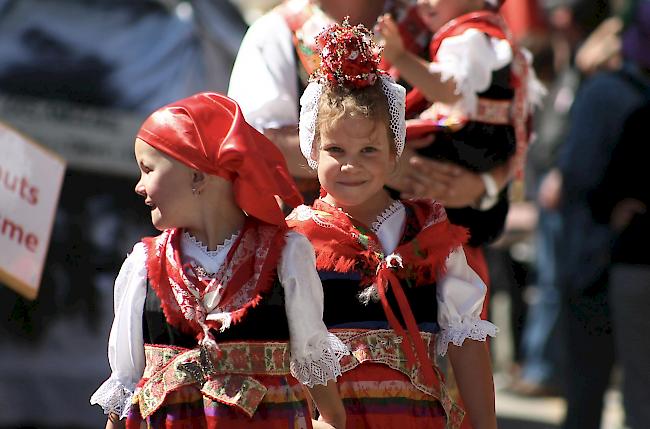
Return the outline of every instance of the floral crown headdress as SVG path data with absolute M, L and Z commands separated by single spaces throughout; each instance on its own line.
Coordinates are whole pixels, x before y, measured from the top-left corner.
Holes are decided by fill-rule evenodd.
M 301 106 L 299 128 L 300 145 L 302 154 L 307 160 L 310 167 L 315 169 L 318 163 L 312 156 L 318 113 L 319 101 L 325 86 L 337 86 L 352 91 L 380 84 L 383 92 L 387 99 L 390 117 L 390 127 L 393 135 L 397 157 L 401 156 L 405 139 L 405 89 L 384 72 L 378 69 L 381 49 L 373 41 L 371 32 L 361 24 L 351 26 L 346 18 L 342 24 L 335 23 L 325 28 L 316 38 L 316 46 L 320 53 L 320 67 L 310 76 L 310 82 L 300 100 Z

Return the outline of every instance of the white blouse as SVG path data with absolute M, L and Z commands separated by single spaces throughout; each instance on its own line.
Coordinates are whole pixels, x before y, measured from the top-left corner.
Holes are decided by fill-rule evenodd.
M 443 82 L 453 78 L 456 84 L 456 93 L 461 94 L 462 98 L 456 107 L 462 110 L 468 117 L 472 117 L 476 112 L 478 101 L 478 94 L 488 89 L 492 83 L 492 73 L 511 63 L 513 59 L 513 53 L 510 43 L 506 40 L 490 37 L 477 29 L 471 28 L 459 35 L 446 38 L 441 43 L 436 56 L 436 61 L 429 64 L 430 72 L 439 73 Z M 529 111 L 536 105 L 541 105 L 542 99 L 546 92 L 544 85 L 539 81 L 532 66 L 532 55 L 527 49 L 522 49 L 523 54 L 526 58 L 529 68 L 529 72 L 527 76 L 527 98 Z
M 291 32 L 283 16 L 273 10 L 252 23 L 243 39 L 231 73 L 228 95 L 239 103 L 245 119 L 259 131 L 287 126 L 298 126 L 298 95 L 297 71 Z
M 315 266 L 315 252 L 309 241 L 304 236 L 290 231 L 286 237 L 286 242 L 278 268 L 278 277 L 284 289 L 286 310 L 290 334 L 291 357 L 290 364 L 291 374 L 308 387 L 324 383 L 341 375 L 339 360 L 350 351 L 336 336 L 329 334 L 322 320 L 323 310 L 323 291 Z M 102 406 L 105 413 L 114 413 L 126 418 L 136 385 L 142 376 L 145 365 L 142 317 L 146 293 L 146 250 L 142 242 L 135 245 L 131 254 L 126 258 L 115 282 L 114 297 L 114 307 L 115 315 L 109 338 L 108 353 L 111 375 L 92 396 L 90 402 Z M 213 251 L 209 251 L 185 232 L 181 241 L 181 251 L 184 263 L 195 263 L 209 272 L 216 272 L 223 263 L 236 235 Z
M 436 347 L 438 354 L 445 355 L 450 342 L 461 347 L 466 338 L 484 342 L 488 335 L 493 337 L 498 333 L 498 328 L 490 322 L 481 319 L 480 315 L 486 295 L 487 288 L 485 284 L 468 264 L 462 247 L 458 247 L 448 257 L 446 263 L 446 274 L 437 284 L 438 323 L 440 328 L 436 341 Z M 382 245 L 385 254 L 389 255 L 394 252 L 403 233 L 406 221 L 406 213 L 404 205 L 399 201 L 395 201 L 390 207 L 385 210 L 371 226 Z

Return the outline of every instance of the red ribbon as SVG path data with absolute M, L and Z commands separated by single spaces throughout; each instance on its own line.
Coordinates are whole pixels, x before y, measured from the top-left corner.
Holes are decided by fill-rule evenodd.
M 384 262 L 379 270 L 377 275 L 378 291 L 383 308 L 387 318 L 392 328 L 403 340 L 401 346 L 408 363 L 412 368 L 418 361 L 424 378 L 428 385 L 434 385 L 438 382 L 433 369 L 433 365 L 429 357 L 423 340 L 419 333 L 419 329 L 416 322 L 405 294 L 398 279 L 393 270 L 386 266 Z M 389 304 L 386 295 L 386 291 L 389 285 L 391 286 L 399 307 L 402 316 L 406 324 L 407 330 L 401 325 Z

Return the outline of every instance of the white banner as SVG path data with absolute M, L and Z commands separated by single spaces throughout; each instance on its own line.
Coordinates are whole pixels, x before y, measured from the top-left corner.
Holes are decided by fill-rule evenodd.
M 63 157 L 70 168 L 103 174 L 136 177 L 139 173 L 135 162 L 133 145 L 138 129 L 146 115 L 67 102 L 32 97 L 12 96 L 0 92 L 0 120 L 37 141 L 44 146 Z
M 49 243 L 65 169 L 65 161 L 57 155 L 43 148 L 0 122 L 0 280 L 29 299 L 33 299 L 37 296 Z

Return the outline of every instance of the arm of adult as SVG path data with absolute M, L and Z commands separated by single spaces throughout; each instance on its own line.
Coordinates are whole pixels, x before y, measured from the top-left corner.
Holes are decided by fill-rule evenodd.
M 248 30 L 242 42 L 231 74 L 228 95 L 238 102 L 247 121 L 264 134 L 278 146 L 285 157 L 291 174 L 296 177 L 314 177 L 314 172 L 305 167 L 306 163 L 300 152 L 297 126 L 299 115 L 298 77 L 291 32 L 282 16 L 273 10 L 257 20 Z
M 268 128 L 264 130 L 264 135 L 272 141 L 281 151 L 287 163 L 291 175 L 296 178 L 317 178 L 317 171 L 309 167 L 300 149 L 300 142 L 297 126 L 289 126 L 280 128 Z

